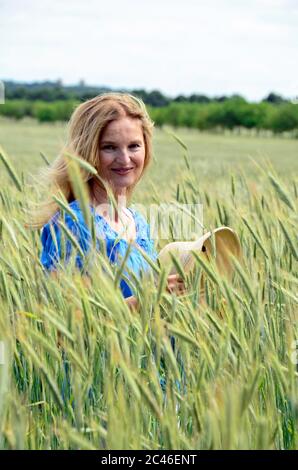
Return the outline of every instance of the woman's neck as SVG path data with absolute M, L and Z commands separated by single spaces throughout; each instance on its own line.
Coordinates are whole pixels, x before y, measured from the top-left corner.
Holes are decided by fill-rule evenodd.
M 122 214 L 123 209 L 125 209 L 127 205 L 126 193 L 126 188 L 123 188 L 118 191 L 113 191 L 113 194 L 116 201 L 116 208 L 113 207 L 109 200 L 107 192 L 96 180 L 92 180 L 90 187 L 90 194 L 91 204 L 95 207 L 96 211 L 105 217 L 108 217 L 112 219 L 117 223 L 119 219 L 119 214 Z

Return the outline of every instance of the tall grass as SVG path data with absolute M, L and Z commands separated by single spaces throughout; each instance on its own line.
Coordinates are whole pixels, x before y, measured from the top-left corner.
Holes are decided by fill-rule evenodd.
M 195 182 L 188 159 L 176 192 L 176 201 L 190 203 L 199 198 L 204 205 L 208 228 L 228 224 L 239 233 L 244 255 L 242 264 L 235 263 L 235 274 L 232 281 L 223 278 L 198 259 L 195 270 L 188 280 L 190 286 L 188 295 L 177 297 L 166 292 L 165 273 L 161 270 L 155 287 L 152 278 L 138 284 L 139 311 L 130 311 L 116 285 L 120 274 L 115 267 L 109 270 L 105 257 L 94 252 L 91 282 L 87 283 L 73 267 L 74 257 L 56 279 L 45 274 L 39 261 L 40 247 L 39 233 L 25 230 L 22 225 L 27 202 L 32 195 L 13 167 L 8 156 L 0 151 L 10 182 L 0 189 L 0 339 L 5 343 L 5 361 L 0 367 L 0 449 L 296 449 L 298 444 L 297 427 L 298 412 L 297 373 L 293 343 L 297 338 L 297 180 L 289 180 L 286 188 L 275 173 L 260 172 L 258 186 L 241 173 L 233 175 L 230 187 L 220 196 L 213 192 L 207 182 L 199 185 Z M 201 275 L 204 274 L 204 291 L 200 290 Z M 165 379 L 164 392 L 160 384 L 160 377 Z M 175 352 L 171 345 L 171 336 L 175 338 Z

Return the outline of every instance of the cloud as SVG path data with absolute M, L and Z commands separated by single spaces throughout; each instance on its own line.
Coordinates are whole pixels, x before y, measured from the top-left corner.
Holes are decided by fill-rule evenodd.
M 259 99 L 272 90 L 291 96 L 297 94 L 295 79 L 298 69 L 296 64 L 297 44 L 298 6 L 296 1 L 288 0 L 210 0 L 192 1 L 170 0 L 143 2 L 134 0 L 106 2 L 91 0 L 84 2 L 77 0 L 60 2 L 56 0 L 39 2 L 31 0 L 2 0 L 0 24 L 0 78 L 22 80 L 62 79 L 67 83 L 74 83 L 83 78 L 89 83 L 127 88 L 142 87 L 149 89 L 157 88 L 169 94 L 200 92 L 212 95 L 239 92 L 251 99 Z

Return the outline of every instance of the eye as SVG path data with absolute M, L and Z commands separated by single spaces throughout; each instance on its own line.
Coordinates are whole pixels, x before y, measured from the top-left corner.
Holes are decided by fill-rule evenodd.
M 136 143 L 131 144 L 129 147 L 132 148 L 139 148 L 140 146 L 140 144 Z
M 116 147 L 114 145 L 108 144 L 106 146 L 105 144 L 102 148 L 105 150 L 114 150 Z

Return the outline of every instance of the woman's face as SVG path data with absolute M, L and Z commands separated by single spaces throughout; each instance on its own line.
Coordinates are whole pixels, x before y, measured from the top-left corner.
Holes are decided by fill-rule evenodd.
M 116 191 L 120 191 L 136 183 L 140 177 L 144 166 L 145 156 L 145 144 L 141 122 L 138 118 L 123 117 L 108 124 L 105 129 L 101 137 L 99 148 L 99 152 L 101 168 L 101 175 L 105 180 L 109 181 L 112 186 Z

